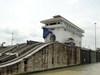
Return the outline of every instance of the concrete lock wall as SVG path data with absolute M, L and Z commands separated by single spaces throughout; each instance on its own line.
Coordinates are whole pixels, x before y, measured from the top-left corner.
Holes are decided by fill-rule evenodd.
M 18 74 L 30 72 L 45 70 L 50 69 L 58 68 L 63 67 L 76 65 L 80 64 L 80 49 L 79 47 L 67 46 L 65 44 L 59 43 L 55 42 L 57 43 L 54 43 L 45 47 L 42 49 L 38 51 L 38 52 L 27 58 L 23 59 L 24 60 L 20 62 L 13 65 L 1 68 L 0 69 L 0 75 L 7 75 Z
M 96 52 L 94 51 L 90 51 L 91 62 L 90 60 L 91 64 L 92 63 L 96 62 Z
M 88 50 L 82 50 L 81 48 L 81 56 L 80 61 L 81 59 L 81 64 L 86 64 L 90 63 L 90 59 L 91 61 L 90 56 L 90 51 Z
M 100 52 L 87 49 L 81 49 L 81 58 L 80 59 L 81 63 L 79 64 L 87 64 L 91 63 L 100 62 Z
M 96 61 L 99 62 L 100 62 L 100 52 L 96 52 Z

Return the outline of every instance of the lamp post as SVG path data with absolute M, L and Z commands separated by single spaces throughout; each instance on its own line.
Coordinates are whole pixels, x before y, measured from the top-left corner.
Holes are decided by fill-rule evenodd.
M 96 49 L 96 23 L 94 23 L 95 27 L 95 51 Z

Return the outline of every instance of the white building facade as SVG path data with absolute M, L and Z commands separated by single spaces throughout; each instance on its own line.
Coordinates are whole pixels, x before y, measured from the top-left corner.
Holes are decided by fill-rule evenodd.
M 69 21 L 63 17 L 59 15 L 55 16 L 54 15 L 52 19 L 49 19 L 41 21 L 41 23 L 45 24 L 45 26 L 43 28 L 43 37 L 46 43 L 47 42 L 52 42 L 57 41 L 63 43 L 67 42 L 65 41 L 68 40 L 68 38 L 73 38 L 75 42 L 76 46 L 77 46 L 81 47 L 82 39 L 83 36 L 85 36 L 81 33 L 84 33 L 84 30 L 83 30 Z

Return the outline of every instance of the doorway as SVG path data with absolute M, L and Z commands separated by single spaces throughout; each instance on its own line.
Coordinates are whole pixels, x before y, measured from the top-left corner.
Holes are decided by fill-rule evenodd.
M 56 38 L 56 36 L 54 34 L 50 36 L 50 42 L 55 42 Z

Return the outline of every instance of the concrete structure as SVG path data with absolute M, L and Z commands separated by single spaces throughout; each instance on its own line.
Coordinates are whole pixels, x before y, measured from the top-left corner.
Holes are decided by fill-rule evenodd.
M 27 75 L 31 73 L 33 73 L 37 71 L 41 71 L 53 69 L 64 67 L 77 65 L 81 64 L 80 63 L 81 48 L 79 47 L 78 46 L 81 46 L 81 42 L 84 31 L 70 22 L 64 18 L 58 15 L 59 16 L 54 16 L 54 18 L 52 19 L 42 21 L 40 22 L 46 24 L 44 28 L 43 26 L 43 38 L 46 40 L 44 41 L 49 43 L 43 43 L 29 40 L 31 41 L 28 41 L 27 39 L 27 43 L 24 43 L 10 46 L 1 50 L 0 51 L 0 75 L 13 75 L 17 74 L 21 75 L 25 74 Z M 69 45 L 63 44 L 68 38 L 74 38 L 75 41 L 77 46 L 68 46 Z M 60 42 L 57 42 L 58 41 Z M 99 60 L 99 57 L 98 58 Z
M 81 49 L 80 47 L 72 46 L 68 46 L 65 44 L 57 42 L 43 43 L 37 42 L 33 43 L 32 41 L 28 42 L 28 40 L 26 45 L 26 43 L 20 44 L 19 43 L 19 47 L 16 47 L 16 45 L 11 46 L 7 48 L 1 50 L 0 53 L 1 53 L 0 60 L 0 75 L 16 75 L 14 74 L 19 75 L 32 75 L 35 73 L 33 72 L 43 71 L 47 70 L 60 68 L 65 67 L 78 65 L 83 64 L 98 62 L 100 62 L 100 52 L 93 51 L 89 50 Z M 10 54 L 12 55 L 7 55 L 5 54 L 9 52 L 10 53 L 17 53 L 18 55 L 19 56 L 14 55 Z
M 52 43 L 37 43 L 28 45 L 24 44 L 20 44 L 19 46 L 19 50 L 16 46 L 13 46 L 8 49 L 10 50 L 5 50 L 7 49 L 3 50 L 7 52 L 0 52 L 3 54 L 10 51 L 10 52 L 14 52 L 14 51 L 20 55 L 17 57 L 11 56 L 5 55 L 7 56 L 2 55 L 0 58 L 4 58 L 5 59 L 0 59 L 3 62 L 0 62 L 0 75 L 14 75 L 16 74 L 21 75 L 25 75 L 23 74 L 29 75 L 29 73 L 33 73 L 37 71 L 42 71 L 52 69 L 64 67 L 76 65 L 79 65 L 80 63 L 80 47 L 71 46 L 73 47 L 66 46 L 65 44 L 64 44 L 56 42 Z M 13 47 L 13 49 L 11 48 Z M 8 58 L 5 58 L 6 57 Z M 12 58 L 13 57 L 15 58 Z M 5 60 L 6 59 L 8 60 Z
M 63 17 L 59 15 L 55 16 L 54 15 L 52 19 L 49 19 L 41 21 L 41 23 L 45 24 L 45 27 L 43 27 L 44 31 L 43 32 L 43 37 L 45 40 L 45 42 L 51 42 L 58 41 L 62 43 L 65 43 L 66 40 L 68 40 L 68 38 L 73 38 L 75 42 L 76 46 L 81 46 L 83 34 L 81 33 L 84 33 L 84 30 L 83 30 L 75 25 L 75 24 L 72 23 Z

